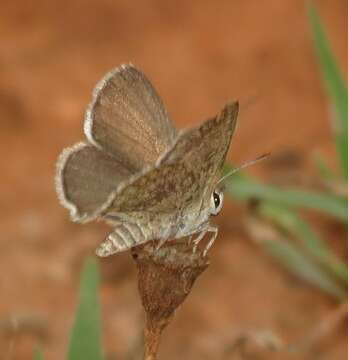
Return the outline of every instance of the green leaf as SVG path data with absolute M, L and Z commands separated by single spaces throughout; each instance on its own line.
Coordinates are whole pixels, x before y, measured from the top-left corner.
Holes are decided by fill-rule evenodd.
M 304 246 L 304 248 L 317 258 L 322 258 L 326 257 L 327 253 L 330 251 L 326 244 L 312 228 L 301 218 L 293 211 L 287 208 L 280 206 L 276 206 L 272 204 L 268 203 L 263 203 L 259 208 L 260 213 L 264 216 L 272 220 L 276 224 L 301 241 Z
M 71 335 L 68 357 L 69 360 L 78 360 L 82 359 L 87 360 L 103 360 L 103 355 L 101 341 L 100 308 L 97 294 L 99 282 L 99 274 L 96 262 L 94 260 L 88 259 L 85 263 L 81 278 L 80 287 L 80 301 Z
M 337 176 L 335 174 L 332 170 L 328 165 L 324 159 L 320 154 L 315 154 L 313 158 L 314 160 L 314 162 L 319 172 L 322 177 L 323 178 L 328 180 L 333 179 Z
M 36 350 L 35 348 L 33 359 L 36 360 L 44 360 L 44 358 L 43 354 L 41 350 L 37 348 Z
M 345 179 L 348 180 L 348 93 L 346 85 L 335 59 L 319 17 L 313 5 L 309 5 L 308 10 L 308 14 L 312 30 L 315 46 L 319 61 L 320 68 L 327 90 L 335 109 L 336 115 L 336 146 L 340 158 L 343 174 Z
M 298 239 L 303 248 L 325 269 L 329 271 L 333 276 L 348 285 L 348 266 L 339 258 L 334 254 L 321 237 L 311 226 L 294 212 L 288 209 L 270 204 L 262 204 L 259 209 L 260 213 L 270 219 L 285 230 L 292 236 Z
M 302 253 L 292 244 L 283 239 L 277 240 L 262 241 L 261 243 L 264 249 L 274 258 L 288 269 L 299 277 L 324 291 L 329 294 L 334 296 L 340 300 L 344 300 L 347 299 L 347 293 L 341 286 L 336 283 L 334 279 L 324 272 L 321 268 Z
M 235 199 L 240 200 L 257 199 L 269 201 L 277 204 L 299 208 L 306 208 L 319 211 L 333 216 L 344 221 L 348 221 L 348 202 L 336 196 L 328 194 L 318 193 L 286 188 L 286 189 L 260 183 L 252 179 L 240 175 L 236 176 L 234 175 L 225 182 L 227 193 Z

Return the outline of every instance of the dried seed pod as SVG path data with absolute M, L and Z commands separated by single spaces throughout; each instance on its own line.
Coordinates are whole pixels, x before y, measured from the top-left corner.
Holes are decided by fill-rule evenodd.
M 161 334 L 165 327 L 169 324 L 176 309 L 182 304 L 186 297 L 190 292 L 194 283 L 197 278 L 209 265 L 209 261 L 207 257 L 203 256 L 201 250 L 193 253 L 192 247 L 186 243 L 178 243 L 168 242 L 158 250 L 154 251 L 156 243 L 149 243 L 142 247 L 138 247 L 133 250 L 132 254 L 138 269 L 138 286 L 141 299 L 146 315 L 145 332 L 144 331 L 145 343 L 145 360 L 152 360 L 156 359 Z

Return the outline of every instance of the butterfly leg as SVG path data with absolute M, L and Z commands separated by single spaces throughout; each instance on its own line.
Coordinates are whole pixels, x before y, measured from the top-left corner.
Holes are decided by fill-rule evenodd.
M 208 228 L 210 227 L 207 227 L 203 228 L 199 234 L 193 241 L 193 253 L 195 253 L 197 249 L 199 243 L 203 238 L 208 231 Z
M 217 236 L 218 232 L 218 227 L 216 226 L 212 226 L 210 225 L 207 231 L 208 231 L 213 233 L 207 245 L 204 250 L 203 255 L 203 256 L 207 256 L 206 255 L 210 248 L 213 244 Z
M 207 253 L 210 248 L 213 244 L 216 238 L 218 233 L 218 229 L 217 226 L 209 225 L 203 229 L 202 230 L 198 236 L 193 241 L 194 244 L 193 251 L 195 253 L 197 249 L 199 243 L 204 237 L 208 232 L 212 232 L 213 234 L 203 252 L 203 256 L 206 256 Z

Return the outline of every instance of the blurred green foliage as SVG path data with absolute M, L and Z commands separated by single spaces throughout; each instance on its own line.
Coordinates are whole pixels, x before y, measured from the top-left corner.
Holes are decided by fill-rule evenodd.
M 348 93 L 345 81 L 337 65 L 337 63 L 331 49 L 322 25 L 314 6 L 310 5 L 308 7 L 308 14 L 312 30 L 315 47 L 319 62 L 320 68 L 324 83 L 333 106 L 334 128 L 337 152 L 341 162 L 342 172 L 345 179 L 348 180 Z
M 40 349 L 36 349 L 34 352 L 34 355 L 33 359 L 36 360 L 44 360 L 43 354 Z
M 257 215 L 265 224 L 273 226 L 274 232 L 265 232 L 266 236 L 259 240 L 259 244 L 273 257 L 285 267 L 306 281 L 341 300 L 346 300 L 348 293 L 348 267 L 327 245 L 318 232 L 297 213 L 299 209 L 309 209 L 327 214 L 347 225 L 348 217 L 348 202 L 346 197 L 328 192 L 323 193 L 308 191 L 296 188 L 282 188 L 262 183 L 255 179 L 241 174 L 229 178 L 226 184 L 227 193 L 234 199 L 245 200 L 258 200 Z M 319 17 L 313 5 L 309 4 L 307 10 L 320 70 L 330 99 L 332 103 L 334 120 L 334 136 L 338 155 L 340 159 L 343 181 L 348 181 L 348 93 L 345 82 L 337 65 Z M 315 160 L 321 177 L 326 181 L 334 181 L 336 176 L 321 158 L 317 156 Z M 233 168 L 227 165 L 224 171 L 229 171 Z
M 69 360 L 104 360 L 101 341 L 100 307 L 98 297 L 99 277 L 99 273 L 96 261 L 91 259 L 86 259 L 81 276 L 80 284 L 79 305 L 75 317 L 75 319 L 70 338 L 69 348 L 67 358 Z M 34 360 L 43 360 L 44 358 L 42 353 L 40 350 L 36 350 L 34 354 Z
M 94 260 L 88 259 L 85 264 L 82 274 L 80 288 L 80 301 L 71 335 L 67 360 L 77 360 L 81 359 L 88 360 L 103 360 L 103 355 L 101 341 L 100 308 L 98 298 L 99 274 L 96 262 Z

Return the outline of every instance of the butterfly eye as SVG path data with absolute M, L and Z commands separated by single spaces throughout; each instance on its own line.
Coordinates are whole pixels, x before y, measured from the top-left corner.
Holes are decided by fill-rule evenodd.
M 220 199 L 219 195 L 215 192 L 213 193 L 215 208 L 218 208 L 220 204 Z
M 223 193 L 221 192 L 214 191 L 212 195 L 211 203 L 212 201 L 211 210 L 211 214 L 213 215 L 217 215 L 220 211 L 222 207 L 223 199 Z

